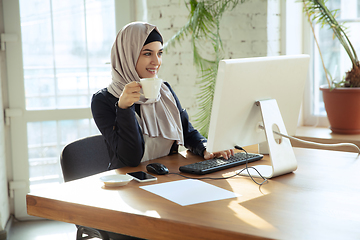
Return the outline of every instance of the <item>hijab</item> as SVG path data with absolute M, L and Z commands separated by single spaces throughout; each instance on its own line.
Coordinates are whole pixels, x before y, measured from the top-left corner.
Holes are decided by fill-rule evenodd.
M 133 81 L 140 82 L 140 78 L 135 69 L 137 61 L 143 46 L 150 42 L 148 37 L 153 30 L 157 31 L 162 41 L 162 36 L 156 26 L 143 22 L 134 22 L 125 26 L 120 30 L 112 47 L 111 52 L 112 80 L 111 84 L 107 88 L 110 93 L 116 97 L 119 98 L 126 84 Z M 180 116 L 174 97 L 168 87 L 163 82 L 157 99 L 146 99 L 142 94 L 137 104 L 140 104 L 141 121 L 139 123 L 144 134 L 154 138 L 160 136 L 166 139 L 172 140 L 176 140 L 178 144 L 183 145 L 183 134 Z

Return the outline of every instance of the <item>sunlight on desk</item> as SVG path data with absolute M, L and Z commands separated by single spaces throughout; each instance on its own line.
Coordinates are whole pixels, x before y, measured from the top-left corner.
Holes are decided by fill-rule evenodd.
M 270 194 L 270 193 L 263 185 L 260 189 L 259 186 L 254 183 L 250 185 L 247 183 L 252 181 L 249 177 L 239 176 L 240 177 L 235 177 L 231 179 L 226 180 L 231 188 L 229 190 L 241 195 L 238 199 L 239 203 L 245 202 L 251 200 Z M 241 180 L 243 181 L 238 181 Z
M 78 180 L 72 181 L 65 184 L 61 184 L 56 188 L 50 188 L 46 190 L 47 197 L 54 199 L 58 199 L 62 201 L 69 202 L 77 203 L 78 204 L 83 203 L 89 206 L 98 208 L 102 208 L 125 211 L 132 214 L 146 215 L 151 217 L 160 218 L 160 216 L 157 211 L 146 209 L 139 209 L 137 205 L 129 205 L 131 204 L 126 197 L 130 194 L 123 194 L 129 190 L 129 189 L 123 186 L 111 188 L 105 188 L 103 183 L 100 179 L 101 176 L 105 176 L 111 173 L 105 172 L 100 174 L 95 178 L 85 178 Z M 62 189 L 66 186 L 66 190 Z M 34 195 L 38 195 L 35 192 Z M 66 192 L 66 194 L 62 193 Z
M 245 202 L 266 196 L 271 193 L 264 187 L 259 188 L 256 184 L 252 185 L 244 184 L 245 182 L 252 181 L 249 177 L 238 176 L 233 179 L 226 180 L 232 189 L 232 191 L 242 195 L 242 196 L 238 197 L 236 201 L 231 201 L 228 206 L 234 213 L 235 216 L 244 222 L 256 228 L 266 230 L 277 231 L 275 227 L 259 216 L 248 209 L 241 205 L 241 203 Z
M 274 232 L 278 231 L 275 227 L 268 222 L 266 221 L 262 218 L 244 207 L 240 205 L 238 201 L 231 201 L 229 204 L 229 208 L 233 211 L 235 216 L 236 216 L 243 221 L 248 224 L 255 228 L 270 231 L 274 231 Z
M 156 218 L 161 218 L 161 217 L 157 211 L 153 210 L 148 210 L 150 211 L 146 211 L 145 214 L 145 215 Z

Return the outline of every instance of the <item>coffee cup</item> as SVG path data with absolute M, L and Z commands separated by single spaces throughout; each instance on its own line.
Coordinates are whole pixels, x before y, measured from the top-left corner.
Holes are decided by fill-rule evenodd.
M 144 97 L 148 99 L 155 99 L 158 97 L 163 80 L 159 78 L 142 78 L 144 79 L 140 79 L 140 85 L 142 86 L 143 92 Z

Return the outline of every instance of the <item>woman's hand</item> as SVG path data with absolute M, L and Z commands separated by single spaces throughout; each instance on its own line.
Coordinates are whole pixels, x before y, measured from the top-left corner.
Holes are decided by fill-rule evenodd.
M 125 85 L 125 87 L 122 93 L 119 98 L 118 104 L 119 108 L 125 109 L 131 107 L 135 102 L 139 101 L 141 94 L 140 95 L 141 86 L 139 83 L 134 81 Z
M 206 160 L 211 159 L 217 157 L 221 157 L 221 156 L 225 158 L 226 159 L 230 158 L 229 157 L 234 155 L 234 150 L 232 149 L 229 150 L 221 151 L 213 153 L 211 153 L 206 150 L 204 152 L 204 159 Z

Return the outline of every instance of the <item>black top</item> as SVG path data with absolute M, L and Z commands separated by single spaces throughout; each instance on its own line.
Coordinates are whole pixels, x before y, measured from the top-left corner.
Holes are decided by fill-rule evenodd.
M 118 99 L 108 92 L 106 88 L 104 88 L 93 95 L 91 103 L 91 108 L 94 120 L 98 128 L 105 139 L 108 149 L 110 158 L 109 169 L 114 169 L 126 166 L 130 166 L 134 167 L 139 165 L 144 153 L 144 143 L 143 134 L 136 118 L 135 111 L 140 117 L 140 105 L 135 104 L 126 109 L 119 108 L 117 103 Z M 185 109 L 182 108 L 178 98 L 168 83 L 164 82 L 174 96 L 177 106 L 179 110 L 183 129 L 184 143 L 185 147 L 195 154 L 202 156 L 205 149 L 204 143 L 207 141 L 192 125 L 189 121 L 189 117 Z M 178 147 L 175 141 L 168 153 L 170 154 L 177 153 Z

